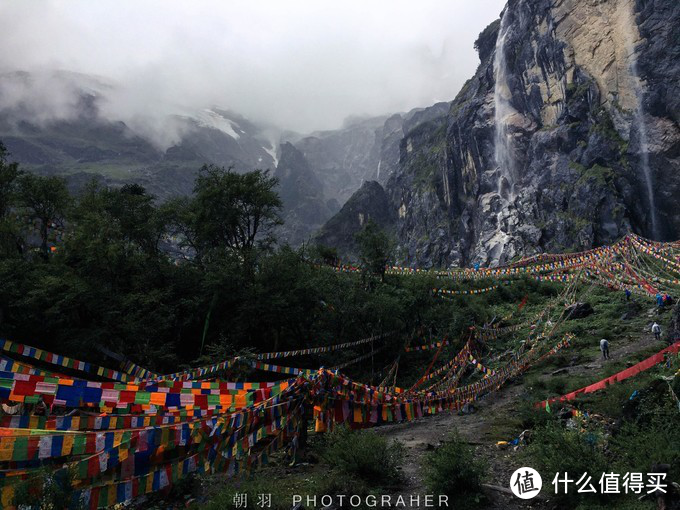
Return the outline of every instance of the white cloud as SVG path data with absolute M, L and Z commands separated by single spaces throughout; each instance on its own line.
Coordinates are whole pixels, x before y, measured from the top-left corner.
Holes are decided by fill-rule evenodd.
M 5 70 L 36 70 L 63 69 L 108 77 L 120 86 L 105 112 L 113 118 L 127 120 L 218 105 L 238 112 L 247 117 L 303 132 L 337 127 L 348 114 L 383 114 L 452 99 L 479 63 L 472 45 L 479 32 L 500 14 L 504 0 L 370 0 L 238 1 L 99 0 L 4 0 L 0 5 L 0 45 L 3 49 L 0 67 Z M 57 98 L 61 109 L 65 99 Z

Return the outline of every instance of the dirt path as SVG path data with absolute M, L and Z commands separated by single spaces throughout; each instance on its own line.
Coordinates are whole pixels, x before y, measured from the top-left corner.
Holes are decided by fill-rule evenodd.
M 473 414 L 461 415 L 449 412 L 412 422 L 384 426 L 375 430 L 391 439 L 400 441 L 406 446 L 406 456 L 403 469 L 405 482 L 398 494 L 408 497 L 412 494 L 426 494 L 421 466 L 427 453 L 435 448 L 455 429 L 473 446 L 477 457 L 485 460 L 489 469 L 488 484 L 509 488 L 510 476 L 521 464 L 517 453 L 510 449 L 500 450 L 495 443 L 500 440 L 509 440 L 513 437 L 503 437 L 503 431 L 508 429 L 508 422 L 517 417 L 517 404 L 521 400 L 524 389 L 520 383 L 510 383 L 498 391 L 487 396 L 474 405 L 476 410 Z M 550 502 L 536 500 L 522 501 L 512 495 L 486 489 L 488 503 L 483 507 L 490 509 L 539 509 L 550 508 Z M 612 360 L 625 359 L 638 352 L 658 345 L 661 350 L 664 342 L 658 342 L 649 334 L 644 334 L 640 338 L 627 340 L 618 345 L 612 345 Z M 604 372 L 606 365 L 598 356 L 567 368 L 566 374 L 592 374 L 594 380 Z M 544 485 L 550 490 L 550 480 L 543 480 Z M 544 372 L 543 377 L 552 377 L 549 372 Z
M 421 466 L 427 453 L 440 445 L 455 428 L 474 449 L 477 457 L 485 460 L 489 469 L 489 475 L 487 483 L 508 488 L 511 473 L 520 466 L 516 459 L 516 453 L 511 450 L 500 450 L 495 444 L 500 438 L 494 430 L 494 424 L 499 416 L 511 413 L 522 390 L 521 385 L 510 385 L 480 401 L 473 414 L 464 415 L 448 412 L 413 422 L 385 426 L 375 430 L 392 439 L 401 441 L 406 446 L 406 456 L 404 464 L 404 484 L 399 494 L 407 497 L 413 494 L 422 494 L 426 493 Z M 490 490 L 485 490 L 489 503 L 483 508 L 498 509 L 542 508 L 539 503 L 526 504 L 513 496 Z
M 652 334 L 644 332 L 640 337 L 635 339 L 629 338 L 625 338 L 618 341 L 610 341 L 610 361 L 603 360 L 599 351 L 589 360 L 585 360 L 578 364 L 573 366 L 565 367 L 562 373 L 565 375 L 587 375 L 592 374 L 595 378 L 599 373 L 604 377 L 603 369 L 605 369 L 609 363 L 620 361 L 628 361 L 631 357 L 639 352 L 652 348 L 658 351 L 669 345 L 665 342 L 656 340 Z M 552 371 L 543 373 L 543 375 L 550 375 Z

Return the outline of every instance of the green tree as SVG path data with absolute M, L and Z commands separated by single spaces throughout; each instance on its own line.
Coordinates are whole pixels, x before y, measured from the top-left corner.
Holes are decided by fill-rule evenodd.
M 14 202 L 17 180 L 21 173 L 16 162 L 10 163 L 8 160 L 9 153 L 3 143 L 0 141 L 0 217 L 5 217 L 9 212 L 10 208 Z
M 326 246 L 321 244 L 317 244 L 312 246 L 311 255 L 312 253 L 312 259 L 318 259 L 323 263 L 329 265 L 337 265 L 340 259 L 337 248 L 331 247 Z
M 19 177 L 18 188 L 19 202 L 29 210 L 34 218 L 38 219 L 40 223 L 41 251 L 42 256 L 47 259 L 49 253 L 48 246 L 48 233 L 51 224 L 63 224 L 64 216 L 70 202 L 70 196 L 63 178 L 51 176 L 47 177 L 30 174 L 24 174 Z
M 243 174 L 238 174 L 229 169 L 220 168 L 213 165 L 206 165 L 201 170 L 195 182 L 192 219 L 195 240 L 201 259 L 209 252 L 237 251 L 244 256 L 253 249 L 258 238 L 265 244 L 270 241 L 273 228 L 282 223 L 279 213 L 282 203 L 275 189 L 278 182 L 276 178 L 269 176 L 268 172 L 257 170 Z
M 194 198 L 184 196 L 172 198 L 160 205 L 159 212 L 166 226 L 166 230 L 169 235 L 174 237 L 181 248 L 190 250 L 189 257 L 192 257 L 196 262 L 201 263 L 203 254 L 197 236 L 197 227 L 196 210 Z
M 153 196 L 148 194 L 144 188 L 136 184 L 126 185 L 119 189 L 102 188 L 96 181 L 91 181 L 77 198 L 70 218 L 71 224 L 65 249 L 69 264 L 89 267 L 95 272 L 116 275 L 119 281 L 127 272 L 130 266 L 142 262 L 149 263 L 161 256 L 159 244 L 165 233 L 165 219 L 153 202 Z
M 20 252 L 23 245 L 17 224 L 10 215 L 11 209 L 16 203 L 16 195 L 17 181 L 21 173 L 16 162 L 10 163 L 8 160 L 9 153 L 4 145 L 0 141 L 0 249 L 6 254 Z
M 195 264 L 176 265 L 161 248 L 159 240 L 165 238 L 167 218 L 142 186 L 130 185 L 119 188 L 106 188 L 92 180 L 77 197 L 70 211 L 63 249 L 59 251 L 51 267 L 62 263 L 64 274 L 57 279 L 66 285 L 72 282 L 73 292 L 55 285 L 47 287 L 48 279 L 40 285 L 45 291 L 32 293 L 32 307 L 39 310 L 45 300 L 52 299 L 53 323 L 59 336 L 70 330 L 69 340 L 80 341 L 89 337 L 150 367 L 176 368 L 178 359 L 192 359 L 197 353 L 196 347 L 200 332 L 202 310 L 208 301 L 205 276 Z
M 165 221 L 154 204 L 154 197 L 146 192 L 145 188 L 137 184 L 128 184 L 117 190 L 112 190 L 105 194 L 107 199 L 106 208 L 108 215 L 117 222 L 123 240 L 146 254 L 156 256 L 159 252 L 159 243 L 165 233 Z
M 169 232 L 180 237 L 180 244 L 193 250 L 196 264 L 202 268 L 206 277 L 206 289 L 212 297 L 207 305 L 200 341 L 201 355 L 210 331 L 212 337 L 229 340 L 235 332 L 232 328 L 223 329 L 224 321 L 218 318 L 239 316 L 238 308 L 245 309 L 249 300 L 244 303 L 232 301 L 245 291 L 253 293 L 246 288 L 254 282 L 255 244 L 271 246 L 273 227 L 282 223 L 279 213 L 282 203 L 275 189 L 279 181 L 265 172 L 258 170 L 242 174 L 212 165 L 203 165 L 195 182 L 193 197 L 172 200 L 162 208 L 162 213 L 168 221 Z M 225 310 L 217 317 L 213 317 L 214 311 Z M 221 321 L 215 329 L 215 319 Z
M 373 221 L 369 219 L 364 226 L 362 230 L 357 233 L 355 237 L 359 250 L 359 259 L 364 271 L 380 276 L 382 282 L 384 279 L 386 267 L 391 261 L 394 244 L 390 237 Z

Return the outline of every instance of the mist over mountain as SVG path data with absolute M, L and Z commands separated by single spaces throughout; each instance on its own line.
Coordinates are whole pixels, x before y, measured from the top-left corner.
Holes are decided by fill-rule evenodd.
M 127 5 L 105 0 L 96 3 L 77 0 L 69 6 L 56 2 L 10 2 L 0 5 L 0 41 L 4 50 L 0 65 L 0 137 L 24 168 L 41 173 L 67 175 L 73 190 L 94 176 L 114 186 L 127 182 L 140 183 L 160 199 L 191 192 L 196 173 L 202 164 L 233 166 L 236 172 L 262 168 L 276 172 L 281 141 L 294 143 L 323 187 L 318 196 L 335 212 L 366 179 L 386 178 L 385 165 L 396 158 L 399 126 L 392 125 L 390 144 L 383 140 L 384 121 L 395 113 L 451 99 L 477 64 L 472 42 L 477 32 L 501 9 L 503 0 L 483 0 L 474 6 L 427 0 L 416 5 L 408 1 L 363 3 L 351 1 L 328 6 L 305 0 L 293 6 L 275 3 L 229 4 L 207 0 L 187 5 L 177 3 L 158 16 L 157 3 L 144 0 Z M 298 235 L 308 238 L 316 227 L 311 225 Z
M 138 116 L 128 122 L 110 120 L 108 107 L 116 93 L 116 85 L 99 78 L 64 71 L 35 75 L 24 72 L 4 73 L 0 77 L 0 137 L 18 162 L 26 168 L 39 173 L 66 175 L 71 182 L 81 182 L 87 174 L 94 174 L 112 183 L 132 181 L 145 185 L 161 199 L 176 194 L 190 194 L 195 174 L 204 163 L 230 167 L 242 172 L 256 168 L 273 169 L 276 165 L 276 154 L 279 129 L 257 125 L 235 113 L 215 107 L 165 116 L 163 120 Z M 50 99 L 41 100 L 41 89 L 47 85 L 50 91 L 43 94 Z M 156 131 L 153 124 L 157 122 L 163 127 Z
M 143 0 L 128 4 L 107 0 L 92 2 L 86 0 L 37 2 L 11 1 L 0 3 L 0 45 L 3 49 L 0 67 L 2 72 L 21 70 L 44 75 L 36 102 L 51 103 L 59 83 L 51 83 L 48 75 L 56 69 L 102 77 L 116 86 L 103 108 L 105 117 L 157 137 L 162 149 L 178 141 L 177 127 L 166 124 L 168 115 L 186 115 L 216 105 L 235 111 L 254 122 L 271 124 L 302 133 L 339 128 L 349 115 L 375 117 L 451 99 L 477 65 L 472 43 L 478 32 L 502 10 L 503 0 L 481 0 L 473 4 L 425 0 L 416 4 L 407 0 L 364 2 L 353 0 L 332 4 L 303 0 L 290 5 L 276 2 L 228 3 L 212 0 L 172 3 L 159 11 L 157 1 Z
M 72 190 L 76 191 L 94 177 L 112 186 L 130 182 L 141 184 L 160 200 L 192 193 L 195 177 L 203 164 L 212 164 L 244 172 L 255 169 L 267 169 L 280 179 L 280 191 L 284 204 L 283 216 L 286 223 L 280 233 L 282 241 L 297 245 L 307 240 L 368 180 L 386 181 L 399 158 L 399 143 L 404 134 L 404 127 L 415 125 L 422 116 L 423 109 L 417 108 L 407 113 L 375 117 L 349 116 L 339 129 L 313 132 L 305 135 L 270 125 L 254 122 L 228 109 L 213 107 L 190 111 L 185 108 L 165 117 L 137 115 L 125 120 L 112 120 L 116 115 L 109 109 L 119 93 L 116 84 L 103 78 L 65 71 L 47 73 L 12 72 L 0 75 L 0 138 L 23 168 L 41 174 L 66 176 Z M 448 108 L 448 103 L 439 103 L 433 110 L 443 114 Z
M 319 99 L 309 94 L 308 103 L 280 101 L 266 121 L 250 101 L 262 92 L 255 88 L 244 102 L 233 100 L 232 89 L 221 103 L 199 86 L 185 97 L 176 93 L 181 83 L 163 82 L 155 95 L 144 75 L 122 82 L 94 74 L 42 68 L 38 71 L 10 71 L 0 74 L 0 137 L 23 168 L 39 173 L 65 175 L 75 190 L 94 176 L 116 187 L 128 181 L 141 184 L 160 199 L 192 193 L 195 176 L 203 163 L 233 168 L 237 172 L 266 168 L 279 178 L 286 224 L 280 232 L 282 241 L 297 245 L 310 239 L 339 248 L 343 256 L 355 256 L 354 235 L 373 217 L 396 239 L 399 262 L 421 265 L 498 264 L 525 253 L 584 248 L 611 242 L 631 230 L 656 239 L 677 238 L 680 228 L 677 206 L 679 155 L 678 103 L 679 6 L 667 0 L 641 1 L 619 0 L 598 4 L 509 1 L 501 16 L 477 36 L 478 69 L 460 90 L 451 88 L 441 99 L 419 108 L 384 110 L 388 102 L 375 99 L 367 110 L 381 113 L 346 115 L 335 129 L 299 130 L 315 122 L 299 122 L 279 113 L 297 103 L 300 119 Z M 319 86 L 315 90 L 329 98 L 335 89 Z M 317 117 L 327 121 L 338 116 L 319 110 Z M 255 113 L 255 119 L 244 116 L 238 106 Z M 359 79 L 357 86 L 372 98 Z M 407 91 L 414 82 L 400 83 Z
M 141 184 L 160 200 L 192 193 L 199 169 L 205 164 L 212 164 L 242 172 L 258 169 L 268 170 L 279 179 L 285 224 L 279 233 L 281 241 L 297 245 L 305 241 L 332 216 L 365 179 L 376 178 L 382 141 L 382 128 L 385 118 L 350 117 L 340 130 L 319 132 L 306 136 L 269 125 L 255 123 L 232 111 L 216 107 L 191 111 L 184 109 L 166 117 L 135 115 L 124 121 L 116 119 L 110 108 L 118 93 L 116 84 L 103 78 L 65 71 L 42 73 L 13 72 L 0 75 L 0 138 L 24 169 L 41 174 L 65 176 L 72 191 L 77 191 L 93 178 L 112 186 L 134 183 Z M 295 140 L 299 150 L 290 143 L 280 140 Z

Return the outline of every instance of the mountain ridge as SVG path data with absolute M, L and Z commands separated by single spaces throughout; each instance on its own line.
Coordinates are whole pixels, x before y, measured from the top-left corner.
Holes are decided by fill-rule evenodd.
M 669 0 L 592 2 L 509 0 L 501 18 L 485 29 L 476 44 L 481 60 L 475 75 L 464 85 L 444 117 L 427 122 L 405 133 L 399 144 L 399 159 L 384 187 L 389 199 L 390 214 L 396 214 L 396 225 L 384 225 L 397 240 L 397 263 L 424 267 L 476 264 L 494 265 L 542 251 L 578 250 L 608 243 L 632 231 L 654 238 L 677 239 L 680 229 L 676 198 L 680 179 L 680 134 L 677 99 L 672 99 L 680 73 L 677 28 L 680 24 L 680 5 Z M 346 228 L 347 237 L 356 233 Z

